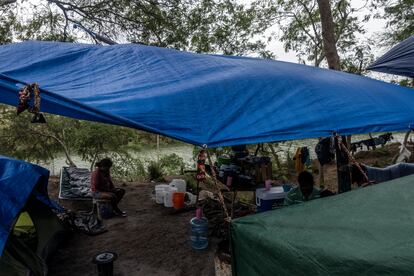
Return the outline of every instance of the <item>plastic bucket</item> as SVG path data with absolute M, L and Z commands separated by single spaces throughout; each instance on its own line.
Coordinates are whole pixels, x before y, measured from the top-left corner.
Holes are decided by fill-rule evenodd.
M 174 209 L 180 209 L 184 208 L 184 199 L 185 193 L 181 192 L 174 192 L 172 202 L 173 200 L 173 205 Z
M 155 185 L 155 195 L 156 203 L 159 204 L 164 204 L 165 189 L 169 188 L 169 185 L 165 184 Z
M 167 207 L 173 207 L 173 196 L 174 192 L 177 192 L 177 188 L 175 187 L 169 187 L 165 189 L 164 200 L 164 206 Z
M 184 201 L 185 205 L 192 205 L 196 203 L 196 199 L 197 199 L 196 195 L 194 195 L 188 192 L 186 192 L 184 197 Z

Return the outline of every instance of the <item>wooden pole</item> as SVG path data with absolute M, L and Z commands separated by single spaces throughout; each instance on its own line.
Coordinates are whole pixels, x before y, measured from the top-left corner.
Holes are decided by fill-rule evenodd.
M 157 162 L 159 162 L 160 152 L 160 138 L 158 134 L 157 135 Z
M 337 168 L 338 182 L 338 193 L 341 193 L 346 192 L 351 190 L 351 179 L 349 163 L 349 158 L 346 153 L 344 153 L 341 149 L 341 145 L 338 143 L 341 142 L 347 147 L 346 142 L 346 137 L 344 136 L 341 137 L 337 135 L 335 135 L 335 140 L 334 138 L 335 143 L 336 155 Z

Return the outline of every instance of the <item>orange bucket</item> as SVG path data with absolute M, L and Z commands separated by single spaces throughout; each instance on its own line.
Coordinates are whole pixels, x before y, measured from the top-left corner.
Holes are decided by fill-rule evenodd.
M 173 201 L 173 205 L 174 209 L 179 209 L 184 208 L 184 199 L 185 193 L 181 192 L 174 192 L 172 200 Z

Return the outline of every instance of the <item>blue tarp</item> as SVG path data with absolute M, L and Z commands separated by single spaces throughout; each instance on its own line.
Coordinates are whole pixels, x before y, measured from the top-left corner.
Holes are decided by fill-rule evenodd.
M 0 156 L 0 256 L 1 256 L 6 242 L 8 238 L 9 232 L 15 219 L 25 205 L 36 184 L 39 184 L 37 191 L 47 196 L 47 187 L 49 175 L 49 171 L 46 169 L 36 165 L 2 156 Z
M 405 76 L 409 77 L 414 78 L 414 36 L 411 36 L 394 47 L 377 60 L 366 69 L 370 70 L 377 71 L 391 74 Z
M 17 106 L 20 82 L 30 83 L 38 82 L 43 90 L 41 111 L 82 119 L 121 125 L 150 131 L 198 145 L 206 144 L 210 147 L 330 136 L 334 130 L 342 135 L 373 132 L 405 130 L 414 123 L 414 90 L 360 76 L 302 65 L 284 62 L 251 58 L 196 54 L 168 49 L 133 44 L 107 46 L 34 41 L 0 46 L 0 102 Z

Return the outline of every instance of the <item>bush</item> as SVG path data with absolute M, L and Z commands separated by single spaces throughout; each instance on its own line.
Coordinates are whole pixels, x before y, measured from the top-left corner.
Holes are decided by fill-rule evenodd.
M 142 161 L 138 158 L 134 158 L 127 154 L 112 153 L 108 156 L 113 160 L 113 166 L 111 169 L 111 173 L 114 178 L 127 181 L 141 181 L 145 179 L 146 174 L 144 166 Z
M 162 171 L 166 173 L 171 175 L 176 174 L 183 174 L 183 172 L 185 164 L 182 157 L 178 156 L 178 155 L 174 153 L 172 154 L 162 156 L 159 162 L 159 164 L 162 169 Z
M 153 180 L 158 181 L 156 180 L 161 180 L 164 174 L 163 168 L 161 164 L 161 162 L 151 161 L 150 162 L 147 168 L 147 172 L 149 180 Z

